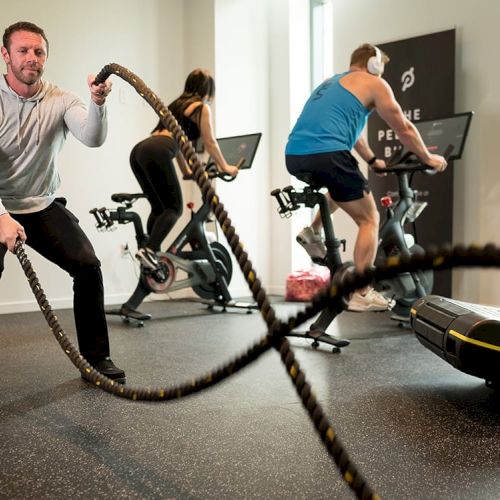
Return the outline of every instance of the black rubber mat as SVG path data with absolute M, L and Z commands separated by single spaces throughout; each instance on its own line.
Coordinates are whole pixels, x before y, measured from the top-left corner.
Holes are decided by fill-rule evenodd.
M 225 499 L 248 498 L 353 498 L 316 434 L 276 352 L 270 351 L 252 365 L 215 388 L 180 401 L 167 403 L 136 403 L 115 398 L 85 383 L 57 344 L 40 313 L 0 315 L 0 498 L 140 498 Z M 386 313 L 343 313 L 328 330 L 353 342 L 338 355 L 324 345 L 315 350 L 303 339 L 291 339 L 296 355 L 324 409 L 356 465 L 383 499 L 500 499 L 500 397 L 488 390 L 481 380 L 460 373 L 419 344 L 411 332 L 397 327 Z M 213 313 L 200 304 L 152 302 L 142 308 L 154 317 L 141 328 L 135 328 L 114 317 L 109 318 L 112 357 L 115 363 L 126 370 L 129 384 L 159 386 L 179 383 L 211 371 L 239 353 L 265 333 L 261 315 L 244 311 Z M 75 339 L 71 310 L 58 311 L 61 325 Z M 277 302 L 277 312 L 285 318 L 301 306 Z

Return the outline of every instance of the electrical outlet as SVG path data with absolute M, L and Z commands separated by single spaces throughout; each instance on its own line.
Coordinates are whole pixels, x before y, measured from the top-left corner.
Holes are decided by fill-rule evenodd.
M 121 256 L 122 258 L 126 258 L 128 256 L 129 252 L 129 250 L 128 243 L 122 243 L 121 246 Z

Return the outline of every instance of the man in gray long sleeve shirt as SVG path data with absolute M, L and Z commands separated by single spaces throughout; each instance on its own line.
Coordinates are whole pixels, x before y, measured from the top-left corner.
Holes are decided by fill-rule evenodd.
M 125 382 L 125 373 L 109 359 L 108 333 L 104 310 L 104 293 L 99 261 L 90 242 L 81 229 L 75 216 L 65 208 L 65 199 L 57 198 L 55 193 L 60 184 L 56 163 L 57 157 L 69 131 L 84 144 L 90 147 L 98 147 L 104 142 L 107 130 L 105 100 L 111 89 L 111 82 L 95 85 L 91 74 L 88 80 L 91 98 L 88 111 L 81 98 L 41 79 L 48 54 L 48 41 L 42 29 L 32 23 L 20 22 L 6 28 L 3 38 L 2 55 L 7 67 L 7 74 L 0 78 L 0 278 L 4 267 L 4 257 L 7 250 L 13 251 L 16 240 L 20 238 L 46 258 L 68 272 L 74 278 L 74 313 L 80 352 L 97 370 L 118 382 Z

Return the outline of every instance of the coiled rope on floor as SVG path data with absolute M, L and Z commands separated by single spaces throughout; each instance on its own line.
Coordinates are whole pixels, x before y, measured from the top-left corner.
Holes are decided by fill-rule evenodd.
M 42 312 L 63 350 L 83 375 L 105 391 L 115 395 L 133 400 L 154 401 L 164 401 L 180 398 L 214 385 L 251 363 L 272 346 L 279 351 L 288 373 L 326 448 L 338 467 L 344 479 L 359 499 L 377 499 L 378 495 L 374 492 L 352 462 L 317 400 L 285 336 L 292 330 L 318 313 L 328 305 L 342 312 L 342 297 L 376 280 L 394 276 L 400 272 L 432 268 L 437 269 L 462 265 L 500 265 L 499 253 L 497 247 L 488 246 L 483 249 L 475 247 L 468 249 L 461 247 L 430 252 L 424 256 L 414 256 L 408 259 L 389 259 L 385 265 L 361 274 L 348 275 L 344 281 L 331 284 L 327 291 L 319 294 L 305 310 L 286 322 L 279 321 L 232 224 L 230 219 L 211 184 L 187 137 L 174 117 L 157 96 L 133 73 L 117 64 L 109 64 L 103 68 L 96 78 L 97 83 L 104 81 L 113 73 L 132 85 L 135 89 L 151 106 L 159 117 L 164 127 L 172 133 L 193 172 L 193 176 L 201 191 L 204 201 L 209 200 L 213 211 L 237 260 L 267 327 L 268 333 L 238 357 L 206 375 L 175 386 L 157 388 L 129 386 L 118 384 L 99 373 L 84 359 L 63 330 L 42 289 L 21 242 L 17 242 L 15 251 Z

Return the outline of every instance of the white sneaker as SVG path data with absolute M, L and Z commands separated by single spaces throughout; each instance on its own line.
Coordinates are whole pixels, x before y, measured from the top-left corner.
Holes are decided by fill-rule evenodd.
M 357 312 L 374 311 L 384 311 L 392 309 L 394 305 L 394 300 L 387 298 L 380 293 L 371 288 L 367 292 L 364 296 L 358 291 L 354 292 L 348 304 L 348 310 Z
M 154 251 L 146 247 L 143 247 L 138 250 L 136 254 L 136 258 L 138 259 L 143 266 L 152 270 L 157 270 L 159 267 L 159 263 L 156 255 Z
M 312 228 L 307 226 L 297 235 L 296 239 L 299 244 L 304 248 L 311 258 L 315 258 L 324 259 L 326 255 L 326 247 L 324 243 L 323 239 L 319 233 L 314 232 Z

